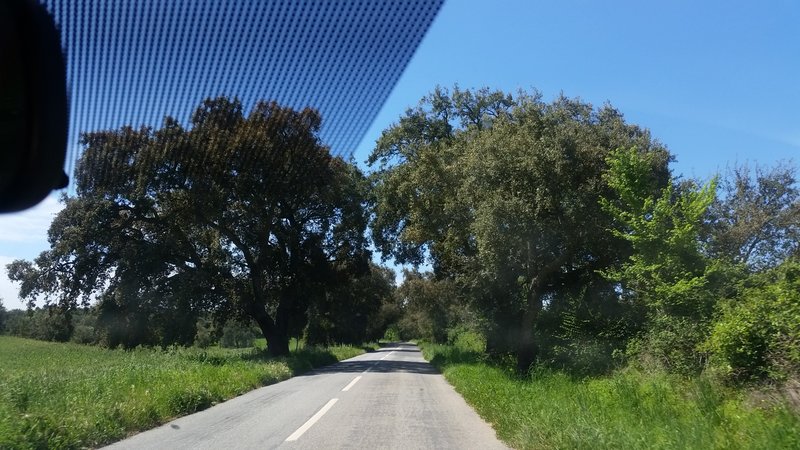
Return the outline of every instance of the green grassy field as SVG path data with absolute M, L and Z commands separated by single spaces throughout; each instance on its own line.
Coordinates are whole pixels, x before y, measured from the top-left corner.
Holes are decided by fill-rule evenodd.
M 117 440 L 135 431 L 151 428 L 172 418 L 200 410 L 258 387 L 286 379 L 296 373 L 363 353 L 364 349 L 355 347 L 303 348 L 288 358 L 270 359 L 257 349 L 247 350 L 179 348 L 164 351 L 148 349 L 130 351 L 114 350 L 71 344 L 60 344 L 0 336 L 0 448 L 73 448 L 92 447 Z
M 800 417 L 783 405 L 765 409 L 746 406 L 743 392 L 723 387 L 703 377 L 689 380 L 664 374 L 649 374 L 631 370 L 621 371 L 607 377 L 575 379 L 562 373 L 542 371 L 524 379 L 516 376 L 509 370 L 482 361 L 479 354 L 450 346 L 423 344 L 424 355 L 436 365 L 455 388 L 496 430 L 499 438 L 514 448 L 549 449 L 636 449 L 640 448 L 673 449 L 800 449 Z

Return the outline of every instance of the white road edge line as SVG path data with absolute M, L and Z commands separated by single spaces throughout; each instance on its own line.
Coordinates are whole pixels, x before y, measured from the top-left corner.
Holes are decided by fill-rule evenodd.
M 292 441 L 296 441 L 322 417 L 338 400 L 337 398 L 333 398 L 328 402 L 313 416 L 292 434 L 285 440 L 287 442 Z
M 357 376 L 346 386 L 341 390 L 344 392 L 349 391 L 362 377 L 363 376 Z

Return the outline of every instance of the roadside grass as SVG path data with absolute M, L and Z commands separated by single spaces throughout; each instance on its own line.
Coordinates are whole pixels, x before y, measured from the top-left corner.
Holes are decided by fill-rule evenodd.
M 534 371 L 529 377 L 519 377 L 510 369 L 489 363 L 478 350 L 422 343 L 424 356 L 436 365 L 450 383 L 481 416 L 493 425 L 500 439 L 514 448 L 555 449 L 633 449 L 644 448 L 669 449 L 800 449 L 800 418 L 785 405 L 756 408 L 747 406 L 744 392 L 720 385 L 707 376 L 685 379 L 662 373 L 646 373 L 631 369 L 625 369 L 604 377 L 574 378 L 564 373 L 545 370 Z
M 298 373 L 364 353 L 364 348 L 341 346 L 327 348 L 303 347 L 289 357 L 272 359 L 258 349 L 189 348 L 120 350 L 112 350 L 75 344 L 62 344 L 0 336 L 0 448 L 36 449 L 41 448 L 79 448 L 94 447 L 121 439 L 134 432 L 151 428 L 176 417 L 198 411 L 256 388 L 284 380 Z

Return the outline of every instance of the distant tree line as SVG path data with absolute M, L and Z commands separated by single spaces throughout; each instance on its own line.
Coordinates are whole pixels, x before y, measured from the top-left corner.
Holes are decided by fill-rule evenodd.
M 489 355 L 513 359 L 521 372 L 538 363 L 588 374 L 625 364 L 651 365 L 688 375 L 712 367 L 733 380 L 783 379 L 800 370 L 800 190 L 791 164 L 771 168 L 739 166 L 712 180 L 685 179 L 671 173 L 672 154 L 645 129 L 629 123 L 610 104 L 599 108 L 563 95 L 548 103 L 537 93 L 437 88 L 382 134 L 368 160 L 371 170 L 366 176 L 354 164 L 332 156 L 317 136 L 321 118 L 312 110 L 297 111 L 264 101 L 245 114 L 239 101 L 223 98 L 207 100 L 195 111 L 187 128 L 167 117 L 161 128 L 121 129 L 84 134 L 75 192 L 49 228 L 50 248 L 33 261 L 16 261 L 8 266 L 9 277 L 21 285 L 20 295 L 34 304 L 40 298 L 65 318 L 71 336 L 77 331 L 75 316 L 91 305 L 97 341 L 111 346 L 162 345 L 218 342 L 226 329 L 245 340 L 257 328 L 274 356 L 287 353 L 290 336 L 318 343 L 355 342 L 383 337 L 452 341 L 467 331 L 484 338 Z M 371 245 L 385 257 L 414 268 L 403 273 L 403 283 L 395 288 L 393 272 L 372 263 Z

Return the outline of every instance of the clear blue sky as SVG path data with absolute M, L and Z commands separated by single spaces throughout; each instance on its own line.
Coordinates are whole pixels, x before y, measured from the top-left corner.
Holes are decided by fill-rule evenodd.
M 354 156 L 361 163 L 382 131 L 438 84 L 448 87 L 457 83 L 464 88 L 491 87 L 511 91 L 536 88 L 549 100 L 560 93 L 599 105 L 607 101 L 624 113 L 628 121 L 646 127 L 675 154 L 674 174 L 706 178 L 738 161 L 771 164 L 800 157 L 800 0 L 736 1 L 524 1 L 448 0 Z M 27 214 L 0 216 L 0 265 L 18 257 L 31 258 L 46 248 L 46 227 L 59 204 L 51 200 Z M 19 307 L 15 290 L 3 275 L 0 279 L 0 295 L 7 307 Z
M 607 101 L 625 114 L 627 120 L 649 128 L 676 156 L 675 173 L 706 178 L 732 161 L 772 161 L 800 156 L 800 2 L 794 0 L 732 1 L 524 1 L 448 0 L 355 156 L 363 161 L 381 130 L 396 120 L 399 114 L 438 84 L 449 87 L 456 83 L 465 88 L 486 86 L 508 90 L 538 88 L 548 100 L 561 93 L 600 105 Z

